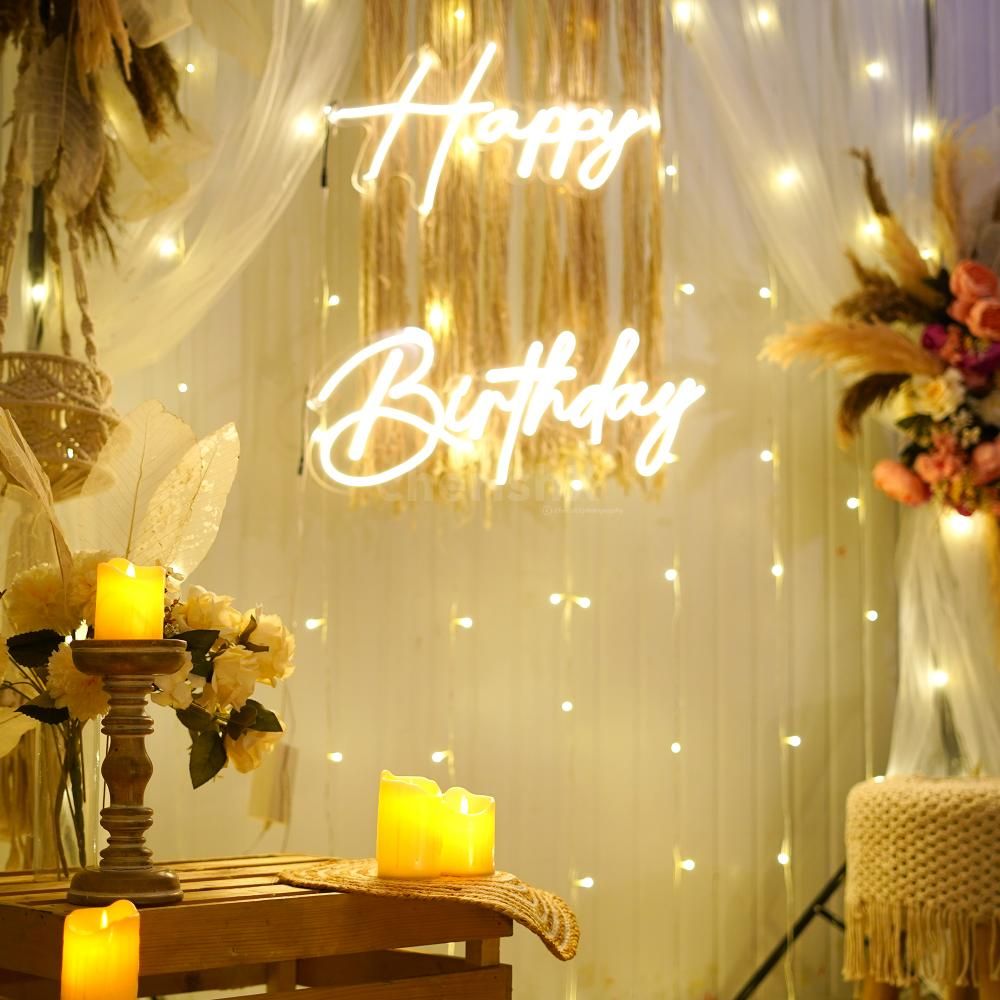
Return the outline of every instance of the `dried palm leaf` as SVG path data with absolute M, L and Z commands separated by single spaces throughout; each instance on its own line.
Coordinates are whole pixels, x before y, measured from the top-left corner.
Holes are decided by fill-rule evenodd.
M 785 367 L 800 359 L 810 359 L 821 362 L 821 368 L 835 368 L 847 377 L 862 378 L 875 374 L 938 375 L 944 370 L 944 363 L 940 357 L 927 351 L 896 329 L 882 324 L 850 323 L 824 321 L 789 327 L 785 333 L 766 339 L 760 357 Z
M 935 235 L 942 263 L 951 268 L 966 255 L 960 238 L 961 194 L 956 183 L 956 169 L 959 153 L 958 126 L 952 125 L 943 129 L 934 147 L 932 167 L 933 171 L 933 194 Z
M 124 67 L 124 71 L 128 76 L 131 59 L 131 46 L 128 33 L 117 0 L 76 0 L 75 9 L 76 19 L 74 43 L 74 50 L 78 83 L 81 92 L 88 100 L 90 96 L 89 78 L 100 71 L 104 66 L 113 61 L 117 50 Z
M 860 286 L 859 290 L 841 300 L 834 308 L 834 315 L 840 318 L 865 322 L 877 322 L 890 323 L 897 320 L 921 320 L 929 322 L 936 318 L 937 310 L 916 299 L 887 273 L 878 269 L 866 267 L 853 252 L 847 250 L 847 256 Z
M 135 101 L 142 118 L 148 138 L 154 140 L 168 131 L 170 120 L 184 121 L 178 102 L 179 76 L 167 49 L 164 45 L 158 44 L 147 48 L 133 50 L 131 73 L 126 73 L 124 60 L 119 57 L 119 66 L 126 84 Z
M 901 374 L 873 374 L 862 379 L 847 388 L 842 397 L 837 416 L 837 430 L 840 443 L 845 446 L 854 438 L 857 433 L 864 415 L 871 407 L 884 404 L 907 380 L 908 376 Z

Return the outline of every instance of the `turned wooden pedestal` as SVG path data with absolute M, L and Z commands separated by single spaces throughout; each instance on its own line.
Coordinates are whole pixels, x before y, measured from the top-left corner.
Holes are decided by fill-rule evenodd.
M 321 860 L 302 856 L 264 856 L 172 864 L 184 891 L 183 901 L 175 906 L 143 910 L 140 919 L 140 997 L 202 992 L 210 999 L 225 990 L 251 987 L 274 1000 L 511 1000 L 511 967 L 500 963 L 500 940 L 512 934 L 512 920 L 475 905 L 446 901 L 397 899 L 308 890 L 278 883 L 277 872 L 294 864 Z M 4 1000 L 58 1000 L 64 917 L 74 908 L 65 903 L 66 881 L 36 882 L 30 873 L 0 874 L 0 997 Z M 460 954 L 453 956 L 403 950 L 457 942 Z
M 101 676 L 110 701 L 109 712 L 103 719 L 102 730 L 109 738 L 109 748 L 101 771 L 108 787 L 109 805 L 101 810 L 101 824 L 109 835 L 108 845 L 101 853 L 100 868 L 88 868 L 74 875 L 66 898 L 77 905 L 105 905 L 120 899 L 130 899 L 137 907 L 177 903 L 183 896 L 177 875 L 153 867 L 151 851 L 145 846 L 145 833 L 153 823 L 153 810 L 144 805 L 144 793 L 154 769 L 145 748 L 145 737 L 153 731 L 153 723 L 144 710 L 154 676 L 174 673 L 183 666 L 186 644 L 181 640 L 79 640 L 72 643 L 74 663 L 82 673 Z

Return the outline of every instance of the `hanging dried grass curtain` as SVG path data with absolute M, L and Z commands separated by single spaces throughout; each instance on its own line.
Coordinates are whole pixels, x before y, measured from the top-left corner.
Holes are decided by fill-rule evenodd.
M 469 123 L 458 133 L 442 172 L 433 210 L 424 217 L 414 212 L 410 187 L 419 188 L 441 141 L 441 122 L 423 118 L 410 146 L 402 135 L 394 143 L 379 180 L 363 193 L 362 343 L 405 323 L 419 323 L 433 335 L 438 352 L 431 387 L 442 393 L 461 375 L 478 376 L 490 368 L 519 363 L 531 340 L 550 345 L 561 330 L 572 329 L 578 340 L 577 366 L 581 379 L 594 380 L 604 368 L 621 326 L 635 326 L 643 337 L 643 351 L 630 366 L 630 377 L 655 382 L 662 374 L 662 179 L 659 129 L 644 133 L 627 144 L 620 167 L 606 188 L 590 191 L 536 177 L 520 182 L 514 176 L 514 152 L 509 145 L 476 146 Z M 502 106 L 514 103 L 526 118 L 542 107 L 564 104 L 657 109 L 662 86 L 662 6 L 637 0 L 548 0 L 519 5 L 507 0 L 471 0 L 458 18 L 453 0 L 427 0 L 414 14 L 408 53 L 429 45 L 441 62 L 420 87 L 421 100 L 448 104 L 460 93 L 487 42 L 497 42 L 499 50 L 476 96 Z M 520 441 L 511 465 L 514 477 L 548 472 L 564 484 L 581 477 L 596 487 L 611 475 L 627 481 L 635 474 L 625 454 L 639 428 L 620 425 L 607 429 L 603 446 L 590 447 L 573 428 L 543 424 L 538 434 Z M 400 77 L 409 6 L 397 0 L 373 0 L 367 6 L 365 65 L 366 101 L 390 100 Z M 473 457 L 441 451 L 429 471 L 435 494 L 455 496 L 456 476 L 466 496 L 494 470 L 504 431 L 503 421 L 495 419 Z M 367 457 L 372 469 L 395 465 L 418 445 L 396 427 L 376 437 Z M 624 247 L 624 260 L 609 264 L 609 247 Z M 417 309 L 408 309 L 406 289 L 416 284 Z M 375 122 L 368 143 L 375 143 L 385 123 Z M 511 304 L 520 297 L 521 308 L 516 315 Z M 575 174 L 572 159 L 565 177 Z

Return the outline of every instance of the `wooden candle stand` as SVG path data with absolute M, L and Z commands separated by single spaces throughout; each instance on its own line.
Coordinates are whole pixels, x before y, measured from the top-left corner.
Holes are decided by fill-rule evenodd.
M 144 792 L 154 770 L 145 748 L 145 737 L 153 731 L 153 723 L 144 710 L 154 676 L 174 673 L 183 666 L 186 642 L 176 639 L 147 640 L 135 639 L 108 640 L 78 640 L 71 643 L 75 666 L 83 673 L 101 676 L 110 701 L 109 710 L 103 721 L 102 730 L 109 738 L 109 748 L 101 770 L 109 791 L 109 805 L 101 810 L 101 824 L 109 835 L 108 845 L 101 853 L 100 868 L 88 868 L 74 875 L 67 896 L 69 903 L 91 906 L 108 904 L 119 899 L 129 899 L 137 906 L 154 906 L 179 902 L 183 895 L 178 878 L 171 872 L 154 868 L 151 851 L 145 846 L 145 832 L 153 823 L 153 809 L 143 805 Z

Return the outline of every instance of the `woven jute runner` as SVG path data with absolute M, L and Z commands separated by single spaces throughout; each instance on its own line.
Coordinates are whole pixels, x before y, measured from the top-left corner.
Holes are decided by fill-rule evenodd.
M 846 936 L 844 970 L 846 979 L 859 980 L 870 974 L 877 980 L 905 987 L 919 977 L 943 987 L 975 983 L 984 967 L 991 979 L 1000 978 L 1000 778 L 931 778 L 908 776 L 862 783 L 852 788 L 847 801 L 847 881 L 845 895 Z M 989 956 L 976 955 L 985 946 Z
M 513 919 L 539 937 L 554 956 L 566 962 L 576 955 L 579 938 L 579 927 L 574 913 L 560 897 L 527 884 L 508 873 L 498 872 L 488 877 L 444 877 L 416 881 L 378 878 L 375 859 L 345 859 L 325 861 L 287 869 L 279 873 L 281 881 L 299 887 L 408 899 L 443 900 L 467 903 L 486 908 Z

